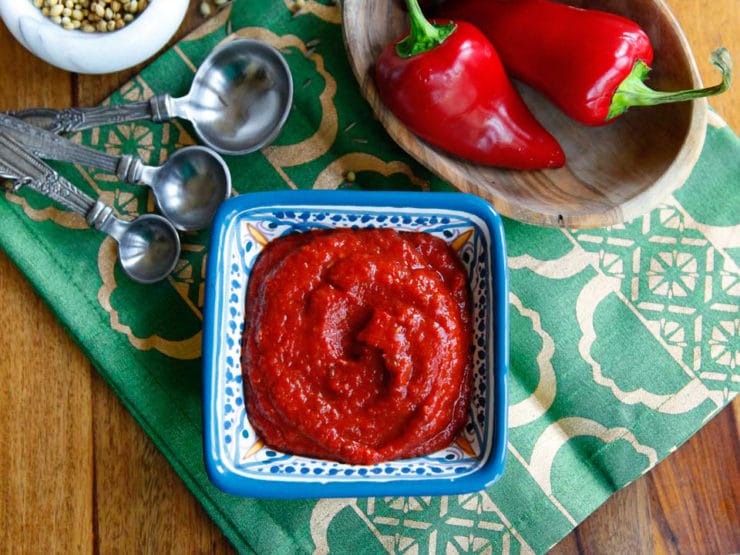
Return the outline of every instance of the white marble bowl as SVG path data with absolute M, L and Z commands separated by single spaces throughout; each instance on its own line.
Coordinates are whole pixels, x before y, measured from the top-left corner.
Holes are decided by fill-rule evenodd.
M 110 73 L 129 68 L 146 60 L 158 52 L 174 34 L 184 18 L 188 5 L 188 0 L 153 0 L 148 7 L 131 22 L 120 30 L 106 33 L 87 33 L 77 30 L 67 30 L 49 20 L 30 0 L 1 0 L 0 5 L 0 16 L 10 31 L 19 42 L 32 53 L 52 65 L 75 73 L 92 74 Z

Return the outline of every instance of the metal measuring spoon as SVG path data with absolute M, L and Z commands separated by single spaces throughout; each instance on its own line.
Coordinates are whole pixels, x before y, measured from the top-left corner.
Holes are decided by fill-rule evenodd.
M 157 282 L 167 277 L 175 267 L 180 255 L 180 242 L 177 232 L 170 222 L 158 215 L 146 214 L 129 221 L 125 221 L 115 216 L 112 208 L 99 200 L 95 201 L 59 175 L 47 165 L 32 154 L 5 132 L 0 130 L 0 176 L 15 180 L 17 189 L 26 186 L 84 217 L 90 226 L 107 234 L 117 241 L 119 260 L 124 272 L 133 280 L 145 284 Z
M 106 125 L 138 120 L 168 121 L 174 117 L 190 120 L 196 133 L 203 143 L 217 151 L 226 154 L 244 154 L 258 150 L 275 139 L 288 116 L 292 102 L 293 88 L 292 77 L 287 63 L 278 50 L 264 42 L 250 39 L 237 39 L 215 48 L 197 70 L 188 93 L 177 99 L 165 93 L 152 98 L 148 101 L 103 107 L 56 110 L 42 108 L 11 112 L 14 116 L 55 132 L 68 132 Z
M 0 127 L 8 130 L 17 141 L 41 158 L 72 162 L 105 170 L 115 174 L 122 181 L 147 184 L 152 188 L 156 202 L 161 212 L 177 228 L 183 230 L 194 230 L 204 228 L 210 224 L 217 209 L 231 193 L 231 179 L 229 170 L 223 159 L 210 149 L 199 146 L 185 147 L 176 151 L 162 166 L 147 166 L 137 157 L 131 155 L 115 156 L 72 142 L 51 132 L 6 114 L 0 114 Z

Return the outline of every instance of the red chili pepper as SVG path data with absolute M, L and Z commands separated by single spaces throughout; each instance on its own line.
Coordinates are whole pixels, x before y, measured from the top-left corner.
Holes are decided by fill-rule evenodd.
M 558 143 L 534 118 L 512 85 L 492 45 L 474 25 L 464 22 L 440 24 L 430 22 L 423 16 L 417 0 L 407 0 L 411 26 L 410 34 L 387 46 L 376 61 L 376 82 L 382 101 L 413 132 L 431 144 L 453 154 L 477 163 L 516 169 L 533 169 L 561 167 L 565 161 L 564 153 Z
M 566 114 L 587 125 L 601 125 L 620 115 L 631 106 L 650 105 L 688 100 L 724 92 L 730 85 L 732 63 L 725 48 L 713 52 L 712 62 L 722 71 L 722 84 L 704 89 L 673 92 L 654 91 L 644 84 L 653 60 L 653 50 L 647 34 L 633 21 L 611 13 L 583 9 L 547 0 L 452 0 L 441 6 L 439 16 L 472 22 L 483 31 L 497 50 L 505 67 L 513 77 L 525 82 L 546 95 Z

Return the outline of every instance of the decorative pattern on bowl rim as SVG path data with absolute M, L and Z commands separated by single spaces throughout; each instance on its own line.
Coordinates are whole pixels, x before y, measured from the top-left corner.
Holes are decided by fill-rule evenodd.
M 245 195 L 226 201 L 215 221 L 211 243 L 204 323 L 204 408 L 207 469 L 213 482 L 226 491 L 255 496 L 294 497 L 362 495 L 362 489 L 373 495 L 399 494 L 398 488 L 431 493 L 474 491 L 496 479 L 503 468 L 502 437 L 505 433 L 505 387 L 495 363 L 503 361 L 505 375 L 509 361 L 502 357 L 501 332 L 508 318 L 494 298 L 507 283 L 505 267 L 500 264 L 503 245 L 500 221 L 488 204 L 477 198 L 462 194 L 418 193 L 312 192 L 291 192 Z M 240 358 L 244 316 L 244 302 L 249 273 L 263 246 L 272 239 L 291 232 L 337 227 L 383 227 L 406 231 L 423 231 L 443 238 L 457 250 L 467 270 L 474 313 L 474 385 L 468 421 L 458 439 L 448 447 L 430 455 L 367 466 L 352 465 L 282 453 L 265 446 L 251 427 L 244 403 Z M 414 199 L 424 194 L 447 208 L 419 205 Z

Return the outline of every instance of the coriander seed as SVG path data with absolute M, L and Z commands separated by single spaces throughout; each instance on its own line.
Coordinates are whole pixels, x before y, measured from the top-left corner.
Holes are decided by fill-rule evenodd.
M 41 11 L 42 15 L 66 29 L 84 32 L 111 32 L 122 28 L 133 21 L 149 4 L 149 0 L 30 0 L 35 7 Z

